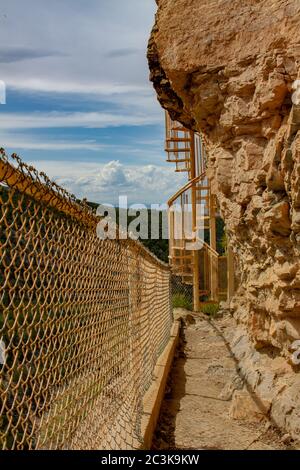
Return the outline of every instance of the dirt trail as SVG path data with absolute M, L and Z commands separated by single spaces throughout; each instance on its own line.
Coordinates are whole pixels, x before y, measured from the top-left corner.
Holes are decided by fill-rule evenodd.
M 161 411 L 160 418 L 153 443 L 153 449 L 188 449 L 277 450 L 292 449 L 291 445 L 286 436 L 282 436 L 274 426 L 265 418 L 250 397 L 244 392 L 233 392 L 243 387 L 243 382 L 238 373 L 238 367 L 226 343 L 230 335 L 234 333 L 234 323 L 232 318 L 228 315 L 222 318 L 210 321 L 203 315 L 192 315 L 178 308 L 176 315 L 182 317 L 184 326 L 182 332 L 181 343 L 173 366 Z M 233 403 L 232 394 L 237 394 L 241 393 L 246 394 L 246 403 Z M 234 420 L 232 408 L 235 404 L 238 412 L 246 412 L 245 419 Z

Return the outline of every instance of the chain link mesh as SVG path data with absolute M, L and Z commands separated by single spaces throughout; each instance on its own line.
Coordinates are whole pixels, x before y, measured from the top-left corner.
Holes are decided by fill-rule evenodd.
M 175 275 L 171 275 L 171 288 L 172 304 L 174 308 L 185 308 L 191 310 L 193 309 L 193 287 L 192 283 L 188 284 L 183 282 L 182 277 Z
M 0 338 L 5 346 L 5 361 L 0 367 L 0 449 L 133 449 L 141 447 L 141 410 L 143 397 L 151 382 L 155 363 L 169 340 L 172 321 L 170 298 L 170 275 L 168 266 L 161 262 L 139 243 L 131 240 L 99 240 L 96 235 L 97 219 L 87 205 L 78 201 L 42 174 L 27 166 L 15 154 L 9 159 L 2 148 L 0 155 L 0 277 Z

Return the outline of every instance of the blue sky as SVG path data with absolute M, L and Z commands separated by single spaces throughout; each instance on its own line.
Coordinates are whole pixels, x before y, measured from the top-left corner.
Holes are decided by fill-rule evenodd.
M 164 202 L 184 181 L 184 176 L 174 174 L 174 168 L 165 162 L 164 147 L 164 117 L 148 78 L 149 74 L 146 59 L 147 42 L 154 19 L 156 4 L 154 0 L 28 0 L 2 0 L 0 10 L 0 77 L 7 85 L 7 105 L 0 105 L 0 143 L 9 153 L 16 152 L 33 165 L 42 170 L 77 196 L 104 203 L 116 203 L 119 194 L 128 196 L 130 202 L 151 204 Z

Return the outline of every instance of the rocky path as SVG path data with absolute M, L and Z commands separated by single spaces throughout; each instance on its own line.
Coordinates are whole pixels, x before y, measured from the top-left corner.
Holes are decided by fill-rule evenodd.
M 220 319 L 209 321 L 205 316 L 189 314 L 185 311 L 180 310 L 175 313 L 182 317 L 183 327 L 180 345 L 172 370 L 153 444 L 153 449 L 187 449 L 278 450 L 291 449 L 291 443 L 287 436 L 282 436 L 268 421 L 247 391 L 243 389 L 243 382 L 238 373 L 238 367 L 227 344 L 229 337 L 234 331 L 234 324 L 232 318 L 228 315 Z

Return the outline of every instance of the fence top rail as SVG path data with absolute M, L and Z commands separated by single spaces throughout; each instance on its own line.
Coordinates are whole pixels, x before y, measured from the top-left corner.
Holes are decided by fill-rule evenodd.
M 19 192 L 28 196 L 40 203 L 43 203 L 84 225 L 91 230 L 94 230 L 96 235 L 96 228 L 98 223 L 101 219 L 86 202 L 86 200 L 79 200 L 73 195 L 53 181 L 44 173 L 25 163 L 18 155 L 14 153 L 9 157 L 4 149 L 0 147 L 0 184 L 4 184 L 11 188 L 15 189 Z M 158 258 L 138 240 L 134 240 L 129 237 L 125 240 L 121 239 L 115 240 L 119 243 L 122 243 L 139 252 L 163 269 L 170 269 L 169 265 Z

